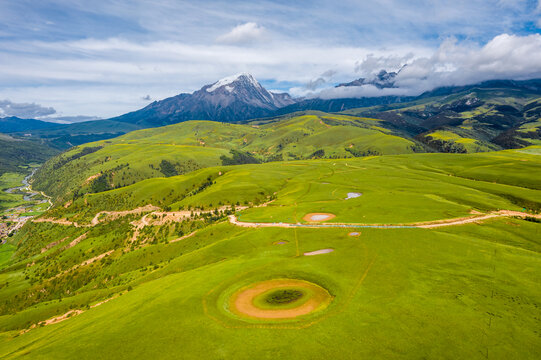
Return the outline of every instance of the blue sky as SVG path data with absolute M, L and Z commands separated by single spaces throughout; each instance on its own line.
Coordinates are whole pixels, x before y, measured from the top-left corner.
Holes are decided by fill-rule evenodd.
M 537 0 L 451 1 L 348 0 L 334 1 L 210 1 L 72 0 L 0 0 L 0 110 L 0 115 L 39 116 L 68 116 L 83 115 L 105 117 L 114 116 L 143 107 L 152 99 L 158 99 L 184 92 L 191 92 L 222 77 L 239 72 L 250 72 L 268 88 L 290 92 L 295 95 L 329 97 L 346 96 L 375 96 L 383 94 L 373 88 L 349 89 L 347 94 L 337 93 L 332 84 L 369 76 L 383 68 L 393 71 L 408 63 L 407 69 L 399 80 L 401 93 L 417 93 L 436 86 L 470 83 L 493 78 L 523 78 L 541 77 L 541 5 Z M 320 86 L 314 90 L 306 85 L 317 82 Z

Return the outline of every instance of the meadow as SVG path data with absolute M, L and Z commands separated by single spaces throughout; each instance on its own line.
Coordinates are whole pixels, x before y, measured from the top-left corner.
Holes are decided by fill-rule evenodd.
M 0 251 L 0 357 L 41 359 L 152 358 L 218 359 L 223 358 L 472 358 L 537 358 L 541 345 L 540 335 L 541 277 L 541 225 L 535 215 L 541 210 L 540 148 L 531 148 L 479 154 L 409 154 L 343 159 L 309 160 L 211 167 L 176 176 L 146 179 L 129 186 L 80 197 L 64 208 L 62 203 L 42 216 L 43 222 L 28 223 Z M 252 284 L 273 279 L 298 279 L 319 285 L 333 298 L 324 309 L 293 318 L 278 320 L 239 317 L 231 307 L 232 295 Z M 222 206 L 242 208 L 236 215 L 241 221 L 305 223 L 306 213 L 323 212 L 337 215 L 324 223 L 404 224 L 484 214 L 503 209 L 531 213 L 531 217 L 500 217 L 462 225 L 430 229 L 418 228 L 379 229 L 323 228 L 240 227 L 230 223 Z M 98 212 L 130 210 L 150 203 L 166 211 L 198 211 L 177 222 L 159 222 L 162 215 L 149 209 L 90 222 Z M 310 257 L 302 254 L 322 249 L 334 251 Z M 133 224 L 141 224 L 146 215 L 146 225 L 137 230 Z M 362 195 L 346 200 L 349 191 Z
M 189 121 L 164 127 L 135 131 L 114 139 L 104 140 L 75 147 L 46 163 L 36 175 L 34 186 L 56 199 L 67 201 L 74 196 L 127 186 L 145 179 L 184 174 L 200 169 L 224 164 L 224 158 L 232 158 L 230 162 L 240 164 L 248 162 L 262 162 L 322 158 L 335 158 L 356 157 L 378 154 L 397 154 L 410 153 L 420 149 L 413 140 L 402 137 L 383 127 L 384 122 L 378 120 L 333 114 L 318 113 L 311 115 L 289 116 L 265 122 L 256 122 L 243 125 L 202 121 Z M 243 154 L 246 159 L 236 159 L 230 151 Z

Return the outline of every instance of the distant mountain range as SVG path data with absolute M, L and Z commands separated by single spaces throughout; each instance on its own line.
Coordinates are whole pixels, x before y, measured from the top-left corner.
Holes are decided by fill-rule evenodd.
M 377 75 L 370 79 L 366 78 L 360 78 L 348 83 L 341 83 L 335 87 L 349 87 L 354 86 L 373 85 L 380 89 L 385 88 L 390 88 L 394 87 L 394 81 L 396 77 L 400 71 L 396 72 L 388 72 L 385 70 L 381 70 Z
M 438 88 L 417 96 L 394 96 L 332 99 L 294 99 L 286 93 L 274 93 L 267 90 L 250 74 L 243 73 L 225 78 L 205 86 L 191 94 L 185 93 L 154 102 L 139 110 L 106 120 L 93 121 L 64 125 L 31 119 L 21 119 L 13 117 L 0 119 L 0 133 L 8 133 L 14 136 L 29 136 L 45 140 L 58 150 L 88 142 L 115 137 L 137 129 L 156 127 L 192 120 L 208 120 L 230 123 L 245 123 L 255 119 L 270 119 L 294 113 L 313 111 L 321 111 L 329 113 L 346 113 L 385 120 L 388 127 L 409 137 L 417 137 L 420 142 L 429 142 L 425 136 L 438 136 L 437 129 L 451 132 L 460 138 L 472 139 L 480 146 L 468 147 L 467 151 L 483 151 L 502 148 L 518 147 L 537 142 L 541 131 L 537 124 L 541 110 L 541 80 L 514 81 L 510 80 L 488 81 L 473 85 Z M 360 78 L 348 83 L 340 84 L 336 87 L 372 85 L 381 88 L 392 88 L 398 73 L 382 71 L 372 78 Z M 437 151 L 449 151 L 446 144 L 432 144 Z
M 52 129 L 61 126 L 60 124 L 38 120 L 32 119 L 24 119 L 12 116 L 8 117 L 0 118 L 0 133 L 9 133 L 22 132 L 31 130 Z
M 287 93 L 273 93 L 268 91 L 250 74 L 243 73 L 222 79 L 212 84 L 207 85 L 191 94 L 183 93 L 173 97 L 151 103 L 143 109 L 114 118 L 110 120 L 137 124 L 147 127 L 152 127 L 166 125 L 194 119 L 203 120 L 210 120 L 224 122 L 237 122 L 250 119 L 265 117 L 271 115 L 277 110 L 288 105 L 296 103 Z

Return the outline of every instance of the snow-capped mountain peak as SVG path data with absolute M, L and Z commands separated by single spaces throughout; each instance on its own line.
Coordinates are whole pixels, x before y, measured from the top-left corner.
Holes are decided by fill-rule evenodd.
M 193 94 L 196 98 L 205 98 L 215 106 L 224 107 L 230 106 L 234 102 L 238 101 L 248 105 L 269 110 L 275 109 L 292 104 L 295 101 L 287 94 L 274 94 L 266 90 L 251 74 L 245 73 L 241 73 L 223 78 L 212 84 L 204 86 L 201 90 L 197 91 Z
M 234 88 L 234 83 L 236 82 L 245 83 L 253 86 L 257 88 L 261 88 L 261 86 L 257 80 L 250 74 L 246 73 L 240 73 L 235 75 L 229 76 L 219 80 L 205 90 L 210 93 L 224 86 L 228 92 L 232 92 Z
M 122 116 L 132 122 L 142 121 L 148 122 L 151 118 L 153 124 L 167 124 L 194 119 L 201 120 L 212 120 L 230 122 L 268 116 L 278 109 L 296 102 L 286 93 L 272 93 L 266 90 L 251 74 L 241 73 L 226 77 L 211 84 L 207 85 L 192 93 L 184 93 L 160 101 L 156 101 L 138 111 Z

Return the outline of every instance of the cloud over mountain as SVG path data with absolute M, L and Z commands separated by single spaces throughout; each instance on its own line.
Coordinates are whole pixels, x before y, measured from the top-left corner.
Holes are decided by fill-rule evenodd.
M 452 38 L 445 41 L 440 46 L 431 56 L 414 58 L 413 54 L 384 56 L 369 55 L 356 64 L 356 70 L 368 78 L 381 69 L 394 70 L 402 69 L 397 75 L 394 82 L 394 88 L 379 89 L 371 85 L 367 85 L 345 88 L 327 88 L 320 93 L 309 95 L 327 99 L 345 97 L 365 97 L 391 95 L 416 95 L 436 87 L 471 84 L 487 80 L 502 79 L 524 79 L 541 77 L 541 35 L 535 34 L 524 36 L 504 34 L 495 37 L 484 46 L 480 46 L 473 43 L 460 42 Z
M 44 107 L 38 104 L 32 103 L 16 103 L 6 99 L 7 100 L 0 100 L 0 117 L 9 116 L 14 116 L 24 118 L 32 118 L 41 117 L 57 113 L 55 109 L 51 107 Z
M 299 96 L 313 93 L 337 83 L 342 83 L 386 69 L 392 71 L 409 64 L 400 75 L 401 91 L 419 91 L 430 86 L 497 76 L 523 77 L 538 73 L 534 69 L 518 69 L 536 49 L 537 39 L 527 37 L 541 30 L 541 7 L 536 0 L 459 0 L 455 1 L 345 0 L 341 1 L 315 0 L 309 3 L 261 0 L 257 2 L 211 0 L 198 2 L 161 0 L 150 6 L 143 0 L 95 0 L 90 4 L 81 0 L 41 0 L 38 7 L 31 1 L 0 1 L 0 58 L 0 98 L 8 98 L 15 102 L 48 104 L 66 115 L 91 114 L 106 118 L 136 109 L 148 103 L 141 95 L 152 94 L 152 99 L 161 99 L 175 94 L 197 90 L 201 85 L 234 73 L 247 72 L 254 74 L 265 86 Z M 496 54 L 490 43 L 501 46 L 516 44 L 522 49 L 528 48 L 520 39 L 531 42 L 528 56 L 517 55 L 519 62 L 504 70 L 481 67 L 483 60 L 500 59 L 502 66 L 515 60 L 512 54 Z M 437 74 L 421 79 L 426 68 L 437 69 Z M 339 91 L 373 93 L 373 89 L 356 89 L 352 88 Z M 332 77 L 320 76 L 330 69 L 337 71 Z M 331 89 L 323 92 L 328 96 L 336 96 Z M 469 52 L 473 52 L 473 59 L 467 59 Z M 458 59 L 442 59 L 457 55 Z

